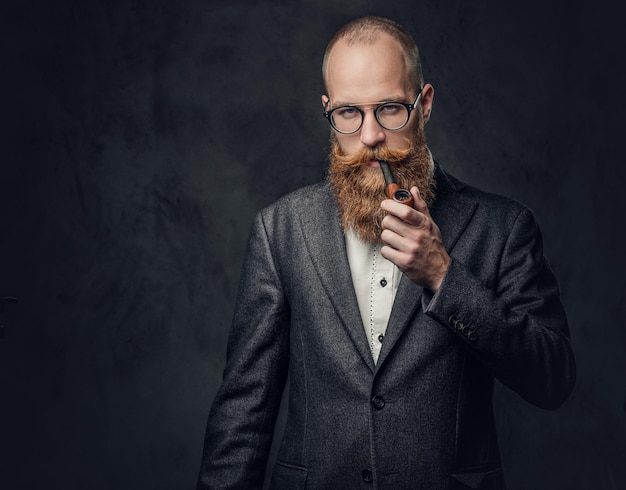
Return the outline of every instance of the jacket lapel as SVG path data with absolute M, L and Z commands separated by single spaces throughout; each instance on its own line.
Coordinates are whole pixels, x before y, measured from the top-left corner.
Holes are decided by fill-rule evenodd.
M 466 196 L 460 192 L 465 186 L 463 183 L 447 175 L 436 163 L 436 177 L 437 187 L 436 194 L 437 198 L 432 207 L 431 212 L 431 216 L 440 229 L 446 249 L 450 254 L 469 222 L 478 204 L 476 201 Z
M 325 194 L 324 199 L 309 199 L 305 204 L 310 212 L 306 213 L 308 221 L 300 220 L 305 237 L 305 245 L 315 267 L 321 282 L 336 312 L 360 354 L 373 373 L 375 367 L 364 330 L 356 296 L 353 285 L 345 245 L 345 240 L 340 221 L 337 208 L 329 186 L 325 185 L 322 190 Z
M 440 229 L 447 252 L 451 255 L 455 244 L 468 224 L 478 204 L 473 200 L 468 198 L 459 192 L 464 186 L 461 182 L 451 179 L 436 163 L 436 199 L 431 209 L 431 216 Z M 378 359 L 377 368 L 381 366 L 398 339 L 416 313 L 421 307 L 421 296 L 424 288 L 410 281 L 406 276 L 402 276 L 389 320 L 384 342 Z

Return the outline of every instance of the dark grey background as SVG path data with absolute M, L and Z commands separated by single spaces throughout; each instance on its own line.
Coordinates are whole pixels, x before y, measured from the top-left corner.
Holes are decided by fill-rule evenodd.
M 245 241 L 254 213 L 286 192 L 324 178 L 328 128 L 321 114 L 319 65 L 326 42 L 336 29 L 356 15 L 383 14 L 404 23 L 421 46 L 426 79 L 436 87 L 434 114 L 426 129 L 432 150 L 444 167 L 468 183 L 516 198 L 532 208 L 543 228 L 547 255 L 561 283 L 578 363 L 578 381 L 572 399 L 554 413 L 532 407 L 502 387 L 495 393 L 501 441 L 510 489 L 626 489 L 626 370 L 624 222 L 624 83 L 622 18 L 603 1 L 580 5 L 570 2 L 406 1 L 178 1 L 79 2 L 34 0 L 2 4 L 0 222 L 0 295 L 20 298 L 0 315 L 5 339 L 0 339 L 0 487 L 14 489 L 192 489 L 196 480 L 207 413 L 221 378 L 227 334 Z

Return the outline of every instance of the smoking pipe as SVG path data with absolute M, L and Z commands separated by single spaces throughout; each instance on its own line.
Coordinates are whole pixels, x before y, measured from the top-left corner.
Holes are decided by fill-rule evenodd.
M 381 169 L 384 177 L 386 186 L 385 191 L 387 197 L 397 202 L 411 206 L 413 205 L 413 198 L 410 192 L 405 189 L 400 189 L 394 178 L 388 163 L 386 160 L 378 160 Z

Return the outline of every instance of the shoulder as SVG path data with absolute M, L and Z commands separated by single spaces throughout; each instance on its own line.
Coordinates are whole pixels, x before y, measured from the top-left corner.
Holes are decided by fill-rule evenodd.
M 475 206 L 475 216 L 492 220 L 516 220 L 520 214 L 526 214 L 532 216 L 532 211 L 524 204 L 509 197 L 493 192 L 489 192 L 465 183 L 444 170 L 437 164 L 436 178 L 438 206 Z
M 327 199 L 332 196 L 329 185 L 326 181 L 320 181 L 320 182 L 300 188 L 285 195 L 269 206 L 267 208 L 283 208 L 298 207 L 308 203 Z
M 301 188 L 287 194 L 258 212 L 255 221 L 255 226 L 260 227 L 270 236 L 282 241 L 285 237 L 297 237 L 306 230 L 327 229 L 340 223 L 338 209 L 331 189 L 327 182 L 323 181 L 318 183 Z
M 301 216 L 310 214 L 323 212 L 324 209 L 328 210 L 335 208 L 335 205 L 331 189 L 326 180 L 321 182 L 303 187 L 287 194 L 260 211 L 259 213 L 263 219 L 281 218 L 284 219 L 290 216 Z

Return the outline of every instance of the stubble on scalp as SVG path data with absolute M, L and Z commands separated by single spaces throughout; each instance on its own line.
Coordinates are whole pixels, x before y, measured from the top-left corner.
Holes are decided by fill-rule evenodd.
M 371 159 L 383 159 L 389 162 L 396 181 L 401 188 L 409 189 L 413 186 L 417 186 L 422 197 L 428 206 L 432 205 L 435 195 L 435 187 L 434 170 L 426 143 L 423 128 L 418 128 L 407 150 L 393 150 L 384 145 L 374 148 L 365 148 L 355 154 L 345 154 L 332 132 L 331 139 L 330 163 L 327 179 L 331 186 L 337 203 L 344 232 L 353 229 L 363 241 L 370 243 L 379 243 L 382 229 L 381 223 L 386 214 L 380 207 L 381 202 L 386 198 L 384 177 L 380 168 L 366 166 Z

